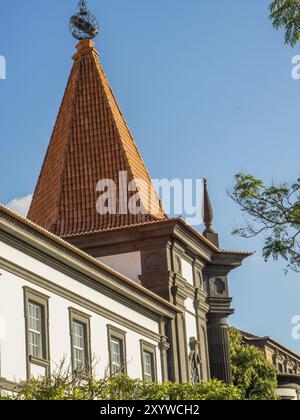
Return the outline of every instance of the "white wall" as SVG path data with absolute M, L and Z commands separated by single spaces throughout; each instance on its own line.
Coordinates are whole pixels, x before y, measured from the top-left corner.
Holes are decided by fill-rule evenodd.
M 6 331 L 2 328 L 1 353 L 1 368 L 0 375 L 9 381 L 26 379 L 26 358 L 24 304 L 23 287 L 28 287 L 49 296 L 50 340 L 50 357 L 52 370 L 66 355 L 66 359 L 69 364 L 71 357 L 69 323 L 69 308 L 71 307 L 91 316 L 91 339 L 92 353 L 99 362 L 97 369 L 97 374 L 102 376 L 109 363 L 107 332 L 107 324 L 112 325 L 127 333 L 126 338 L 128 370 L 129 377 L 142 378 L 142 371 L 140 351 L 140 340 L 142 339 L 157 346 L 158 379 L 161 380 L 161 367 L 159 350 L 156 342 L 144 335 L 131 330 L 108 319 L 58 295 L 49 290 L 37 286 L 25 280 L 0 268 L 0 317 L 1 321 L 0 326 L 6 324 Z M 0 241 L 0 256 L 20 267 L 28 270 L 56 284 L 65 288 L 94 303 L 108 309 L 153 332 L 159 333 L 159 326 L 157 322 L 138 312 L 84 285 L 77 281 L 5 244 Z
M 138 251 L 136 252 L 126 253 L 109 256 L 99 257 L 98 259 L 105 264 L 113 269 L 138 283 L 140 283 L 139 277 L 142 273 L 141 258 L 140 252 Z
M 16 265 L 34 273 L 49 281 L 67 289 L 78 295 L 118 314 L 125 317 L 131 321 L 135 322 L 156 333 L 159 333 L 159 327 L 158 323 L 138 312 L 100 293 L 70 277 L 58 271 L 31 257 L 26 255 L 20 251 L 0 242 L 0 256 L 16 264 Z
M 194 285 L 194 279 L 193 268 L 192 264 L 183 258 L 181 259 L 182 269 L 182 276 L 186 281 L 192 285 Z

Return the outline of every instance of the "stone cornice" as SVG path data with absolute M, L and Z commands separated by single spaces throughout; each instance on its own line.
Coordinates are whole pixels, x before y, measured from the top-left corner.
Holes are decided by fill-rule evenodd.
M 212 297 L 208 297 L 208 299 L 207 300 L 210 308 L 209 310 L 209 314 L 218 316 L 221 315 L 225 317 L 226 317 L 233 314 L 235 310 L 230 308 L 230 307 L 232 300 L 232 298 L 224 298 Z

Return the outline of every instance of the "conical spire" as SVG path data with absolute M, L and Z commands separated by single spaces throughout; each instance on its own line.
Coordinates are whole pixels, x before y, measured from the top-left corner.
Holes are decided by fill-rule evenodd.
M 150 177 L 121 111 L 98 59 L 98 54 L 93 41 L 86 39 L 79 42 L 74 58 L 74 63 L 37 185 L 28 218 L 62 237 L 77 235 L 148 222 L 167 218 L 154 191 Z M 99 194 L 96 190 L 97 182 L 109 179 L 116 185 L 116 212 L 112 211 L 107 214 L 98 214 L 96 206 Z M 138 194 L 141 206 L 146 210 L 143 214 L 133 214 L 120 209 L 120 201 L 127 195 L 126 186 L 120 184 L 120 173 L 127 176 L 129 182 L 137 182 L 138 185 L 142 184 Z M 128 192 L 129 198 L 136 193 Z
M 214 216 L 213 209 L 209 195 L 207 185 L 207 181 L 205 178 L 203 182 L 204 183 L 203 190 L 203 220 L 206 227 L 206 228 L 203 233 L 203 235 L 215 245 L 219 247 L 219 243 L 218 234 L 214 231 L 212 227 Z

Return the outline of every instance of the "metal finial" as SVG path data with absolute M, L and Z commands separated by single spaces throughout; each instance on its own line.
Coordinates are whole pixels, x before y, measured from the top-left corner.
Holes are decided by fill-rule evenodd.
M 212 227 L 214 216 L 213 208 L 210 199 L 207 186 L 207 181 L 208 180 L 204 179 L 203 184 L 204 184 L 203 197 L 203 220 L 206 228 L 203 234 L 208 240 L 218 247 L 219 247 L 219 240 L 218 235 L 214 230 Z
M 80 0 L 79 3 L 79 7 L 81 12 L 87 12 L 88 10 L 86 0 Z
M 203 220 L 205 224 L 206 228 L 206 232 L 214 232 L 212 228 L 213 220 L 214 216 L 213 209 L 210 199 L 207 187 L 207 180 L 205 179 L 203 180 L 204 186 L 203 206 Z
M 88 9 L 86 0 L 79 0 L 79 7 L 80 11 L 76 14 L 71 17 L 70 22 L 70 31 L 73 37 L 78 40 L 91 39 L 95 38 L 99 32 L 99 23 L 97 17 L 92 14 Z

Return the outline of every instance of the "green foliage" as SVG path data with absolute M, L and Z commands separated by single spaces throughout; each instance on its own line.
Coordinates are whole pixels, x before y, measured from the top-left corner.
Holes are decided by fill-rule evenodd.
M 234 385 L 238 387 L 241 390 L 243 399 L 250 400 L 276 400 L 277 398 L 275 392 L 277 385 L 277 372 L 275 367 L 267 361 L 262 351 L 253 346 L 244 345 L 241 333 L 232 327 L 229 331 L 232 362 L 234 381 Z
M 58 369 L 48 376 L 42 377 L 24 382 L 20 384 L 18 394 L 17 392 L 14 396 L 3 393 L 0 399 L 5 400 L 94 400 L 100 398 L 107 383 L 107 379 L 95 380 L 92 373 L 80 372 L 76 375 L 71 374 L 69 368 L 65 368 L 65 364 L 63 361 Z
M 228 386 L 219 381 L 215 381 L 205 382 L 197 385 L 187 384 L 181 384 L 167 383 L 163 384 L 155 383 L 147 383 L 137 380 L 133 380 L 127 377 L 121 376 L 117 376 L 108 382 L 107 386 L 103 395 L 103 399 L 112 400 L 114 399 L 119 400 L 241 400 L 241 394 L 240 390 L 232 385 Z
M 295 46 L 300 38 L 300 0 L 274 0 L 270 6 L 270 18 L 273 22 L 273 26 L 277 29 L 285 29 L 285 43 Z
M 233 190 L 229 193 L 231 197 L 241 208 L 243 213 L 251 218 L 251 224 L 246 221 L 246 227 L 236 229 L 232 232 L 243 237 L 248 238 L 263 234 L 265 241 L 263 252 L 265 260 L 272 258 L 276 260 L 281 257 L 287 262 L 286 272 L 290 269 L 300 272 L 300 245 L 298 239 L 300 235 L 300 178 L 291 187 L 285 183 L 278 185 L 273 184 L 268 187 L 260 180 L 248 174 L 238 173 L 235 177 L 235 184 Z
M 230 329 L 230 346 L 234 378 L 234 384 L 229 386 L 216 380 L 193 385 L 189 383 L 185 384 L 144 382 L 140 380 L 132 379 L 124 375 L 117 375 L 97 380 L 92 373 L 80 373 L 73 375 L 69 373 L 69 369 L 65 370 L 63 363 L 58 370 L 49 376 L 31 380 L 21 384 L 18 393 L 12 396 L 3 394 L 0 400 L 106 400 L 110 401 L 117 400 L 157 400 L 178 401 L 193 400 L 197 401 L 208 400 L 276 400 L 275 391 L 277 384 L 277 377 L 276 368 L 266 360 L 262 352 L 252 346 L 245 346 L 242 341 L 242 336 L 236 329 Z
M 49 377 L 29 381 L 20 386 L 20 390 L 15 396 L 3 395 L 0 399 L 5 400 L 172 400 L 240 400 L 242 396 L 240 389 L 232 385 L 228 386 L 219 381 L 212 381 L 194 386 L 191 384 L 181 384 L 167 383 L 163 384 L 155 383 L 147 383 L 139 380 L 135 380 L 123 375 L 117 375 L 111 378 L 104 380 L 97 380 L 92 377 L 75 376 L 64 373 L 60 370 Z

